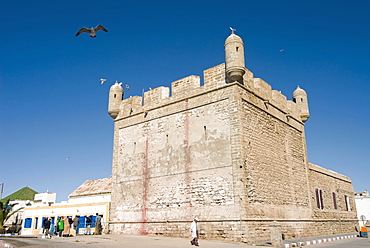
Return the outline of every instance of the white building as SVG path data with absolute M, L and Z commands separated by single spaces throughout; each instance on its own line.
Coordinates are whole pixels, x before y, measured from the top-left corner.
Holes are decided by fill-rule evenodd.
M 68 196 L 68 201 L 63 201 L 60 203 L 55 203 L 56 195 L 55 193 L 44 193 L 35 195 L 34 203 L 33 206 L 27 207 L 24 210 L 24 217 L 21 235 L 37 235 L 42 233 L 42 222 L 46 217 L 50 217 L 52 220 L 52 224 L 54 224 L 57 218 L 61 216 L 68 216 L 74 218 L 75 216 L 79 216 L 80 222 L 79 226 L 80 228 L 80 234 L 85 233 L 86 229 L 85 220 L 87 215 L 93 215 L 93 222 L 94 222 L 96 213 L 103 216 L 102 220 L 103 228 L 103 232 L 108 232 L 108 227 L 109 213 L 111 198 L 111 178 L 102 178 L 104 179 L 90 180 L 86 181 Z M 91 226 L 94 227 L 94 223 Z
M 366 222 L 366 221 L 370 220 L 370 198 L 369 193 L 366 189 L 364 192 L 359 192 L 355 193 L 355 200 L 357 211 L 357 216 L 359 220 L 359 223 L 360 227 L 363 226 L 365 226 Z

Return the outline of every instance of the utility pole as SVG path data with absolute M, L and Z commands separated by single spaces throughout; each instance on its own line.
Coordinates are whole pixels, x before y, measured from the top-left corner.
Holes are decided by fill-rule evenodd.
M 3 191 L 4 185 L 4 183 L 0 183 L 1 190 L 0 191 L 0 201 L 2 198 Z

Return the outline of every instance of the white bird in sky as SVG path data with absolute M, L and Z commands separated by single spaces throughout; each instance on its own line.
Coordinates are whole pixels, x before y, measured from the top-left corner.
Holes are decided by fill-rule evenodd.
M 107 80 L 105 79 L 99 79 L 101 80 L 101 84 L 105 84 L 103 83 Z
M 81 28 L 76 34 L 76 36 L 80 35 L 80 34 L 85 32 L 90 34 L 90 37 L 95 38 L 96 36 L 96 32 L 100 30 L 107 32 L 109 31 L 101 25 L 97 25 L 95 28 L 91 27 L 93 28 L 89 29 L 85 27 Z

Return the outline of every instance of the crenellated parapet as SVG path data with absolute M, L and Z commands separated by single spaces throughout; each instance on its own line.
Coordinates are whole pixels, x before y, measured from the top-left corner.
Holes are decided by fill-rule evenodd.
M 204 87 L 207 89 L 213 89 L 218 87 L 223 86 L 226 84 L 225 75 L 225 63 L 221 63 L 223 64 L 218 65 L 203 71 L 204 81 Z
M 204 81 L 202 86 L 200 77 L 195 75 L 191 75 L 175 81 L 171 83 L 171 87 L 166 87 L 162 86 L 152 89 L 143 93 L 143 98 L 138 96 L 122 100 L 123 94 L 123 89 L 121 85 L 116 84 L 111 87 L 109 98 L 109 107 L 108 111 L 112 118 L 118 119 L 142 112 L 147 112 L 151 109 L 160 107 L 174 102 L 210 92 L 220 88 L 231 86 L 236 84 L 240 85 L 247 91 L 255 96 L 266 105 L 272 106 L 278 110 L 289 118 L 293 118 L 300 122 L 305 122 L 309 116 L 307 98 L 306 92 L 298 87 L 293 94 L 293 101 L 287 99 L 280 91 L 272 89 L 271 85 L 260 78 L 254 78 L 253 73 L 244 67 L 244 45 L 240 37 L 232 33 L 225 44 L 226 62 L 204 70 L 203 75 Z M 233 56 L 238 56 L 234 60 Z M 235 74 L 232 70 L 236 70 Z
M 155 105 L 159 103 L 160 104 L 161 102 L 169 97 L 170 88 L 168 87 L 161 86 L 156 88 L 149 90 L 151 91 L 144 92 L 144 105 Z
M 129 116 L 134 113 L 141 112 L 143 107 L 142 104 L 142 97 L 138 96 L 133 96 L 135 97 L 132 97 L 122 100 L 120 107 L 120 112 L 117 118 L 122 118 L 126 116 Z
M 200 84 L 200 77 L 198 76 L 193 75 L 186 77 L 176 81 L 172 82 L 171 86 L 172 90 L 172 96 L 181 96 L 192 95 L 197 90 L 199 90 Z
M 218 88 L 227 87 L 232 85 L 232 83 L 227 83 L 227 79 L 225 73 L 225 64 L 220 64 L 204 71 L 204 84 L 201 86 L 201 81 L 199 76 L 193 75 L 177 80 L 171 83 L 171 87 L 167 87 L 161 86 L 144 92 L 143 97 L 137 96 L 131 97 L 126 99 L 120 100 L 119 113 L 116 117 L 118 119 L 142 112 L 146 112 L 151 109 L 159 107 L 177 101 L 201 94 L 205 94 Z M 300 105 L 291 100 L 287 100 L 287 97 L 277 90 L 273 90 L 270 84 L 269 84 L 260 78 L 253 78 L 253 73 L 246 68 L 245 69 L 246 72 L 243 77 L 243 83 L 242 85 L 245 90 L 254 95 L 262 102 L 278 109 L 288 117 L 291 117 L 303 121 L 301 118 Z M 117 85 L 113 88 L 117 91 Z

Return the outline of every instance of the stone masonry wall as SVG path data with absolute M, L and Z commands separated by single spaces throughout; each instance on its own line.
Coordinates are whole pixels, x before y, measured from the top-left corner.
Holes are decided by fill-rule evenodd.
M 112 195 L 112 223 L 129 222 L 133 223 L 133 230 L 125 229 L 129 233 L 146 233 L 150 231 L 150 225 L 145 223 L 168 221 L 190 221 L 193 217 L 197 216 L 203 219 L 220 220 L 228 218 L 239 218 L 240 210 L 235 206 L 234 197 L 232 163 L 230 140 L 229 88 L 225 88 L 222 93 L 204 95 L 178 102 L 161 109 L 157 109 L 136 117 L 137 125 L 133 119 L 124 119 L 116 123 L 115 136 L 115 153 L 113 169 L 113 177 L 114 185 Z
M 244 166 L 245 170 L 245 185 L 247 192 L 247 198 L 245 199 L 248 203 L 247 210 L 247 217 L 255 217 L 279 219 L 297 219 L 308 218 L 310 215 L 310 210 L 309 197 L 307 188 L 306 165 L 306 159 L 304 151 L 302 131 L 295 128 L 267 113 L 247 102 L 243 100 L 243 133 L 245 148 L 244 150 L 245 156 Z
M 357 219 L 356 209 L 352 184 L 349 178 L 335 172 L 310 163 L 309 166 L 309 171 L 311 206 L 313 210 L 313 219 L 328 219 L 351 220 L 355 220 Z M 321 190 L 323 204 L 322 208 L 318 208 L 317 201 L 316 190 Z M 357 225 L 356 221 L 352 222 L 351 230 L 354 231 Z M 346 195 L 349 198 L 348 207 L 345 199 Z
M 144 100 L 140 97 L 134 97 L 123 100 L 118 115 L 115 119 L 112 176 L 112 197 L 110 226 L 112 233 L 135 234 L 152 234 L 182 237 L 189 237 L 189 224 L 194 217 L 200 218 L 200 233 L 202 238 L 229 240 L 250 243 L 270 240 L 270 224 L 276 221 L 280 224 L 286 238 L 292 238 L 352 232 L 356 221 L 351 181 L 344 176 L 309 163 L 307 158 L 303 123 L 300 118 L 300 112 L 296 104 L 277 91 L 261 79 L 253 78 L 253 74 L 246 69 L 244 84 L 225 82 L 225 65 L 221 64 L 204 71 L 204 85 L 200 87 L 200 77 L 191 76 L 172 82 L 172 88 L 160 87 L 144 93 Z M 324 191 L 324 209 L 316 209 L 315 188 Z M 332 191 L 337 193 L 338 209 L 330 209 Z M 350 196 L 351 211 L 344 210 L 344 195 Z

